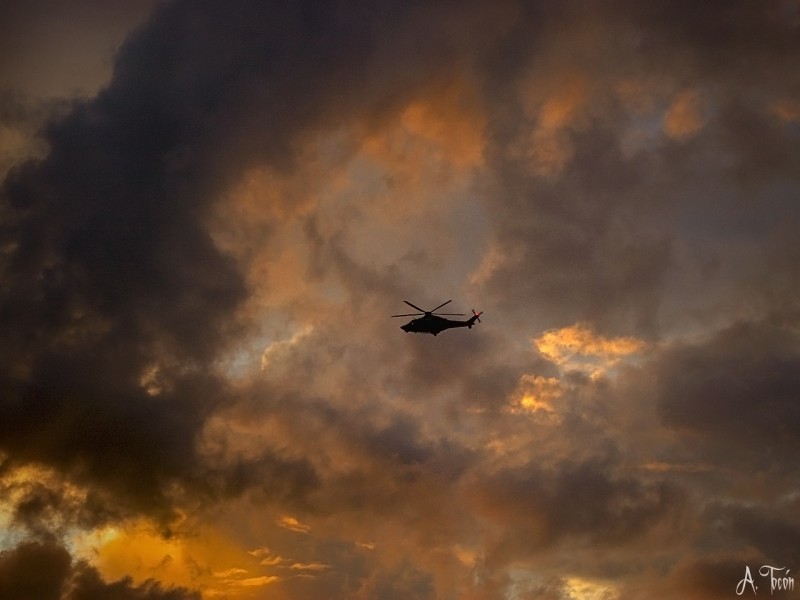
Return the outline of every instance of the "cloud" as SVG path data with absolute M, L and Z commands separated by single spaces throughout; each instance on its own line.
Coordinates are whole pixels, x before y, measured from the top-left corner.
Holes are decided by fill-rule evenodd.
M 1 517 L 11 530 L 0 563 L 15 585 L 38 565 L 43 596 L 70 580 L 90 593 L 136 598 L 211 596 L 305 598 L 423 598 L 720 596 L 750 558 L 796 559 L 795 480 L 791 466 L 796 440 L 797 235 L 797 11 L 794 2 L 683 4 L 619 0 L 587 6 L 531 2 L 335 3 L 239 1 L 234 5 L 182 0 L 162 4 L 119 48 L 106 87 L 52 106 L 24 95 L 0 95 L 3 136 L 20 141 L 1 161 L 8 170 L 0 189 L 0 458 Z M 404 335 L 391 318 L 405 298 L 427 307 L 453 297 L 454 312 L 485 309 L 481 325 L 436 336 Z
M 552 377 L 546 377 L 539 375 L 526 375 L 520 379 L 521 396 L 518 401 L 519 409 L 533 412 L 541 411 L 553 416 L 556 412 L 554 405 L 564 393 L 564 386 L 558 378 Z
M 718 219 L 720 212 L 707 215 L 700 240 L 691 239 L 682 220 L 711 195 L 726 206 L 740 206 L 747 191 L 725 187 L 730 179 L 749 182 L 767 172 L 794 180 L 786 129 L 763 121 L 772 99 L 797 83 L 776 48 L 782 43 L 790 44 L 791 26 L 781 22 L 779 4 L 754 8 L 740 4 L 694 12 L 658 3 L 645 8 L 613 2 L 579 15 L 557 12 L 559 40 L 546 39 L 535 55 L 535 68 L 514 75 L 540 98 L 560 98 L 581 81 L 581 103 L 552 104 L 565 107 L 544 122 L 558 124 L 558 144 L 538 136 L 540 111 L 531 110 L 530 94 L 513 87 L 488 109 L 498 111 L 486 158 L 497 178 L 487 213 L 492 217 L 491 254 L 478 273 L 482 291 L 497 298 L 508 311 L 530 306 L 542 321 L 565 325 L 581 319 L 598 328 L 635 326 L 642 335 L 651 335 L 660 325 L 661 313 L 687 283 L 675 281 L 684 242 L 690 241 L 700 256 L 718 247 L 720 259 L 735 261 L 736 245 L 714 242 L 729 226 Z M 558 157 L 558 168 L 545 176 L 531 168 L 526 152 Z M 756 81 L 740 73 L 738 56 L 748 56 L 763 69 Z M 663 139 L 656 124 L 664 117 L 671 135 L 694 135 L 680 140 Z M 567 50 L 561 46 L 565 30 L 580 32 Z M 638 109 L 630 111 L 630 93 L 622 94 L 622 89 L 637 89 Z M 731 91 L 740 85 L 751 86 L 747 101 Z M 758 46 L 755 56 L 741 45 L 746 38 Z M 760 38 L 766 30 L 775 34 L 770 40 Z M 773 76 L 789 77 L 780 85 Z M 528 148 L 520 152 L 521 139 Z
M 708 507 L 708 514 L 722 529 L 744 547 L 757 550 L 764 563 L 773 563 L 783 565 L 795 564 L 798 559 L 797 542 L 800 537 L 800 530 L 795 521 L 782 515 L 778 516 L 764 507 L 758 507 L 725 503 L 716 503 Z
M 199 600 L 200 594 L 181 588 L 166 589 L 154 581 L 148 581 L 136 587 L 128 578 L 109 583 L 103 580 L 95 569 L 83 562 L 73 563 L 68 551 L 61 546 L 53 543 L 27 542 L 12 549 L 0 552 L 0 593 L 5 597 L 62 600 L 77 600 L 85 598 L 133 600 Z
M 670 137 L 680 140 L 695 135 L 702 126 L 703 120 L 701 98 L 697 92 L 689 90 L 679 94 L 670 106 L 664 117 L 664 129 L 666 134 Z
M 374 74 L 365 50 L 377 44 L 364 15 L 345 18 L 334 10 L 307 20 L 299 9 L 244 2 L 236 12 L 188 3 L 165 4 L 120 48 L 111 82 L 96 98 L 78 101 L 66 116 L 52 120 L 43 134 L 51 152 L 40 163 L 29 162 L 10 172 L 1 191 L 5 208 L 2 312 L 4 329 L 2 385 L 8 392 L 3 403 L 3 446 L 19 463 L 34 462 L 51 465 L 72 477 L 118 491 L 123 509 L 156 511 L 169 518 L 168 488 L 174 483 L 202 492 L 203 467 L 193 444 L 208 415 L 231 395 L 213 364 L 237 327 L 237 311 L 248 296 L 246 278 L 232 258 L 216 247 L 205 226 L 212 206 L 248 166 L 263 161 L 278 170 L 292 170 L 294 144 L 307 130 L 360 109 L 371 95 L 351 92 Z M 47 415 L 52 436 L 35 444 L 41 415 Z M 390 98 L 398 83 L 390 79 L 373 91 L 377 98 Z M 256 36 L 249 25 L 260 22 L 265 33 Z M 315 26 L 324 24 L 330 33 L 319 37 Z M 384 47 L 385 61 L 400 60 Z M 230 47 L 233 38 L 241 40 L 242 47 Z
M 278 522 L 279 526 L 298 533 L 309 533 L 311 529 L 308 525 L 299 522 L 296 518 L 289 516 L 282 516 Z
M 50 598 L 60 598 L 61 589 L 71 569 L 71 560 L 67 551 L 55 545 L 46 545 L 30 543 L 18 547 L 13 550 L 0 553 L 0 589 L 4 596 L 23 595 L 27 597 Z
M 784 323 L 766 320 L 753 322 L 744 321 L 731 325 L 699 343 L 676 346 L 666 352 L 658 364 L 659 394 L 658 406 L 664 422 L 677 430 L 701 434 L 704 440 L 725 453 L 734 452 L 739 460 L 760 462 L 769 452 L 790 453 L 796 442 L 794 425 L 798 419 L 795 399 L 798 390 L 796 340 L 795 328 L 787 328 Z
M 682 491 L 665 481 L 646 483 L 628 477 L 615 475 L 609 465 L 596 461 L 577 463 L 565 461 L 548 470 L 531 464 L 505 469 L 483 477 L 481 487 L 469 491 L 476 510 L 499 525 L 504 534 L 487 546 L 487 561 L 505 563 L 527 558 L 570 539 L 578 538 L 610 545 L 628 543 L 643 535 L 660 520 L 672 518 L 684 502 Z
M 292 570 L 307 571 L 324 571 L 330 569 L 331 565 L 320 563 L 293 563 L 287 567 Z
M 606 338 L 595 334 L 584 325 L 577 324 L 557 330 L 547 331 L 533 341 L 534 345 L 539 352 L 548 359 L 565 368 L 576 368 L 589 369 L 592 373 L 599 374 L 611 367 L 621 359 L 641 351 L 645 348 L 645 343 L 641 340 L 631 337 Z
M 233 584 L 240 587 L 262 587 L 276 582 L 280 580 L 280 578 L 275 576 L 262 576 L 258 577 L 254 577 L 236 580 Z

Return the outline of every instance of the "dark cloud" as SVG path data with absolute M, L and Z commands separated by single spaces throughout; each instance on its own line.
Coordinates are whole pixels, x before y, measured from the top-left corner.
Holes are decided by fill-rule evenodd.
M 712 2 L 699 6 L 686 2 L 653 2 L 645 6 L 627 2 L 628 17 L 643 34 L 640 40 L 640 49 L 648 59 L 648 63 L 674 74 L 729 84 L 733 81 L 746 81 L 757 83 L 761 89 L 769 88 L 771 84 L 782 90 L 799 83 L 789 68 L 790 56 L 798 51 L 798 41 L 796 36 L 797 8 L 794 3 L 778 0 L 754 5 L 745 1 L 731 2 Z M 789 80 L 781 79 L 780 72 L 789 75 Z
M 425 599 L 431 599 L 436 597 L 432 580 L 429 574 L 419 570 L 410 565 L 406 564 L 400 566 L 392 572 L 379 574 L 375 581 L 366 584 L 367 591 L 366 598 L 397 600 L 410 597 Z
M 126 42 L 118 53 L 111 82 L 94 99 L 77 101 L 67 116 L 53 119 L 43 134 L 50 150 L 46 158 L 14 168 L 3 185 L 3 290 L 0 307 L 4 336 L 0 381 L 7 392 L 3 401 L 3 447 L 14 460 L 47 463 L 88 482 L 99 482 L 116 490 L 135 508 L 167 505 L 162 492 L 172 480 L 188 485 L 198 461 L 193 442 L 210 412 L 230 394 L 212 364 L 236 326 L 235 316 L 248 294 L 243 272 L 216 247 L 206 227 L 210 209 L 245 168 L 256 163 L 291 171 L 296 147 L 313 128 L 338 126 L 354 114 L 367 121 L 389 111 L 436 73 L 452 64 L 458 33 L 441 38 L 432 30 L 411 40 L 394 34 L 384 37 L 389 22 L 403 30 L 419 27 L 429 17 L 443 16 L 444 7 L 418 11 L 387 4 L 377 12 L 336 5 L 242 2 L 235 10 L 213 3 L 165 3 Z
M 120 50 L 111 83 L 95 99 L 78 102 L 67 116 L 52 121 L 44 134 L 51 151 L 43 161 L 24 164 L 8 176 L 3 187 L 3 289 L 0 312 L 3 328 L 3 445 L 13 460 L 42 462 L 121 491 L 126 503 L 138 508 L 164 504 L 163 488 L 176 479 L 187 482 L 198 459 L 193 444 L 209 412 L 228 395 L 212 364 L 234 324 L 233 315 L 247 295 L 245 282 L 234 261 L 216 248 L 205 226 L 209 208 L 242 169 L 258 160 L 289 169 L 296 138 L 313 124 L 358 103 L 354 77 L 361 81 L 371 72 L 369 49 L 375 42 L 370 23 L 382 23 L 375 15 L 345 13 L 337 6 L 311 8 L 293 3 L 271 5 L 243 2 L 235 11 L 212 3 L 166 3 Z
M 56 478 L 43 476 L 40 472 L 40 478 L 2 486 L 3 497 L 14 498 L 12 524 L 36 539 L 45 540 L 59 539 L 65 535 L 67 526 L 91 528 L 120 518 L 124 511 L 119 509 L 100 492 L 93 490 L 79 490 L 67 483 Z
M 129 578 L 107 584 L 99 575 L 97 570 L 82 562 L 73 563 L 68 551 L 55 543 L 27 542 L 12 549 L 0 552 L 0 597 L 24 600 L 102 600 L 106 599 L 131 600 L 182 600 L 199 599 L 200 595 L 182 588 L 166 589 L 151 580 L 137 586 Z
M 0 595 L 10 598 L 49 599 L 57 600 L 61 598 L 62 589 L 71 570 L 71 559 L 69 553 L 62 547 L 52 544 L 26 543 L 11 550 L 0 553 Z
M 655 590 L 649 591 L 630 589 L 625 591 L 637 599 L 651 593 L 656 598 L 684 597 L 688 598 L 717 599 L 721 600 L 735 595 L 739 582 L 745 575 L 745 567 L 754 556 L 735 556 L 728 554 L 699 558 L 687 557 L 678 563 L 659 584 Z M 749 566 L 761 593 L 765 592 L 754 562 Z M 749 586 L 745 593 L 751 593 Z
M 797 564 L 800 556 L 797 549 L 800 538 L 800 526 L 791 510 L 778 513 L 764 506 L 742 505 L 727 503 L 715 503 L 708 507 L 706 514 L 709 523 L 714 523 L 718 535 L 727 536 L 732 550 L 739 546 L 756 549 L 760 554 L 762 563 L 784 566 Z
M 549 469 L 530 464 L 485 475 L 480 481 L 480 488 L 474 490 L 478 510 L 492 516 L 502 522 L 504 534 L 489 544 L 493 547 L 486 557 L 495 566 L 536 554 L 561 543 L 574 543 L 577 539 L 610 546 L 629 543 L 647 534 L 648 530 L 662 520 L 673 520 L 681 511 L 686 499 L 681 489 L 666 481 L 647 482 L 627 476 L 614 474 L 610 465 L 599 461 L 576 463 L 562 461 Z
M 756 322 L 741 322 L 719 332 L 705 342 L 679 347 L 667 352 L 658 365 L 659 395 L 658 405 L 664 422 L 670 427 L 700 435 L 698 442 L 709 441 L 723 452 L 719 459 L 733 451 L 742 460 L 753 461 L 764 466 L 778 466 L 781 456 L 792 455 L 797 448 L 798 412 L 797 398 L 799 390 L 797 340 L 794 330 L 789 324 L 767 320 Z

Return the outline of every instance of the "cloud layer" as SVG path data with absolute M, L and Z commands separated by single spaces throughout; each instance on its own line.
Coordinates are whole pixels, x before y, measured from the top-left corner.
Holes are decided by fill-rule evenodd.
M 577 598 L 730 597 L 749 564 L 798 568 L 798 482 L 793 467 L 798 425 L 798 207 L 800 6 L 795 2 L 609 2 L 594 6 L 545 2 L 209 2 L 164 1 L 118 46 L 110 78 L 97 92 L 40 94 L 9 77 L 0 91 L 0 139 L 14 141 L 2 155 L 0 199 L 0 499 L 0 590 L 51 598 Z M 482 324 L 434 337 L 400 332 L 402 299 L 429 308 L 452 298 L 454 312 L 485 311 Z M 12 8 L 20 28 L 55 19 L 50 10 Z M 102 20 L 125 11 L 78 3 Z M 46 44 L 14 37 L 28 53 Z

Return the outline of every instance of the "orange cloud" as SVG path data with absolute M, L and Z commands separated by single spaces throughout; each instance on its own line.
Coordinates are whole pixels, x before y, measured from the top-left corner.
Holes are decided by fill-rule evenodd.
M 274 583 L 281 579 L 277 576 L 261 576 L 259 577 L 255 577 L 238 580 L 234 582 L 234 585 L 241 587 L 259 587 Z
M 664 117 L 663 126 L 665 134 L 671 138 L 681 140 L 687 139 L 695 135 L 705 124 L 702 99 L 699 93 L 693 90 L 685 90 L 677 95 L 668 109 Z
M 565 589 L 566 597 L 572 600 L 615 600 L 620 597 L 618 587 L 610 582 L 577 577 L 570 577 L 565 582 Z
M 516 402 L 513 410 L 551 415 L 555 414 L 554 402 L 558 400 L 564 392 L 563 385 L 558 378 L 524 374 L 521 378 Z
M 311 527 L 298 521 L 296 518 L 289 516 L 282 516 L 276 523 L 281 527 L 295 532 L 302 533 L 310 533 Z
M 800 102 L 785 99 L 774 103 L 771 107 L 771 113 L 786 123 L 793 123 L 800 122 Z
M 564 83 L 563 87 L 548 97 L 542 105 L 538 113 L 538 121 L 541 128 L 550 131 L 560 129 L 571 125 L 580 113 L 587 100 L 588 88 L 586 81 L 582 76 L 575 74 Z
M 526 83 L 521 92 L 522 101 L 526 106 L 526 112 L 534 124 L 529 134 L 513 143 L 510 150 L 512 155 L 529 161 L 533 170 L 540 176 L 551 177 L 559 174 L 572 157 L 574 149 L 568 134 L 569 130 L 578 126 L 586 110 L 589 97 L 589 86 L 585 77 L 577 70 L 570 75 L 564 76 L 557 81 L 542 81 L 534 77 Z M 541 91 L 540 87 L 545 87 L 545 92 Z
M 476 105 L 475 93 L 464 80 L 452 80 L 428 91 L 425 96 L 415 99 L 406 106 L 392 126 L 369 134 L 363 140 L 363 147 L 368 155 L 394 170 L 401 167 L 410 173 L 421 164 L 430 163 L 430 157 L 436 162 L 449 164 L 458 169 L 469 169 L 480 165 L 483 160 L 485 116 Z
M 571 326 L 546 332 L 533 341 L 534 346 L 547 359 L 564 368 L 588 371 L 594 375 L 600 375 L 623 358 L 641 351 L 647 346 L 643 341 L 632 337 L 607 338 L 596 334 L 583 324 L 576 324 Z
M 322 563 L 293 563 L 287 567 L 292 570 L 307 571 L 322 571 L 330 569 L 331 565 L 326 564 Z
M 277 581 L 278 577 L 258 574 L 259 567 L 256 562 L 237 542 L 218 530 L 206 525 L 195 524 L 185 532 L 178 532 L 167 538 L 145 521 L 137 521 L 78 534 L 72 541 L 76 556 L 86 560 L 99 570 L 104 579 L 111 581 L 129 577 L 137 584 L 152 579 L 167 587 L 184 587 L 201 591 L 206 596 L 224 596 L 232 599 L 247 596 L 241 589 L 264 585 Z

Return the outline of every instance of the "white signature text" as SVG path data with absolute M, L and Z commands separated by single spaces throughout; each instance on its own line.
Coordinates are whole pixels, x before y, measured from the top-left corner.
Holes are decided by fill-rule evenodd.
M 770 586 L 770 596 L 776 591 L 794 590 L 794 578 L 789 575 L 789 569 L 786 567 L 776 567 L 765 565 L 759 569 L 758 573 L 764 578 L 768 579 Z M 749 588 L 755 596 L 758 588 L 751 573 L 749 566 L 745 566 L 745 577 L 738 582 L 735 590 L 737 595 L 742 595 Z

